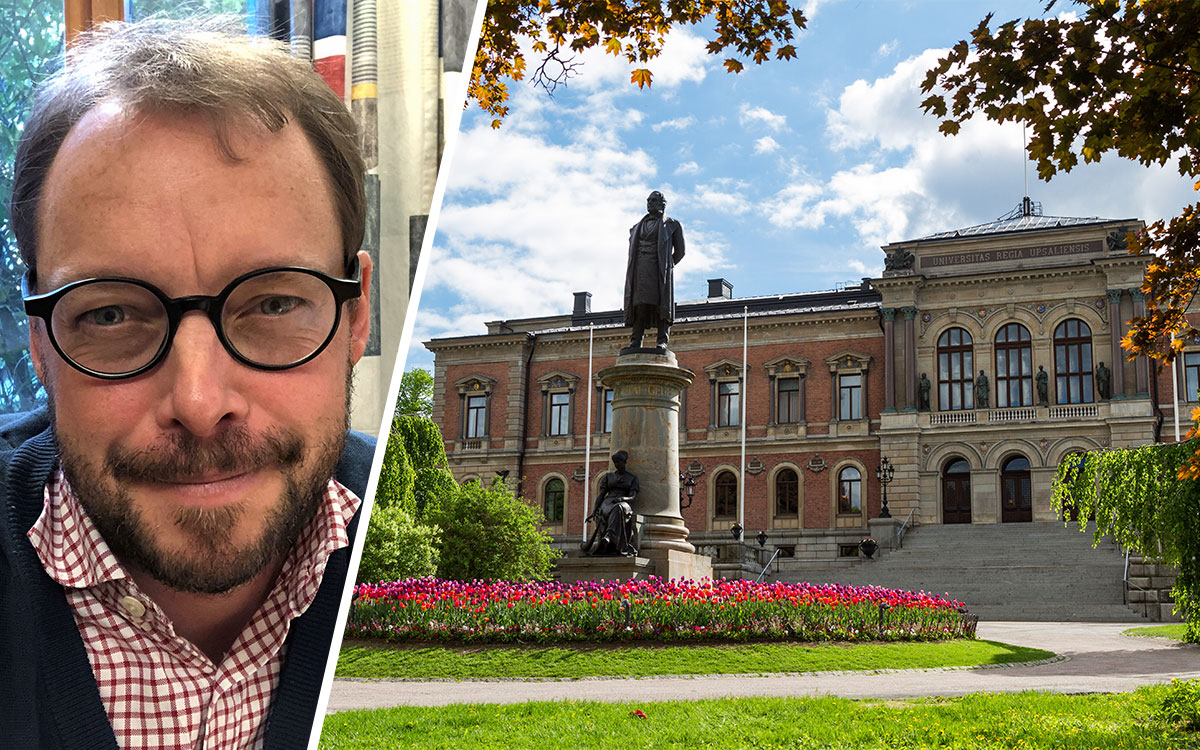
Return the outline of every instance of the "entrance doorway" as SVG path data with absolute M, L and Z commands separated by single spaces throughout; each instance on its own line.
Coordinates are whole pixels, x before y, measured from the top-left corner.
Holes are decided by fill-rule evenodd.
M 970 469 L 967 461 L 960 458 L 952 459 L 944 468 L 941 480 L 942 484 L 943 524 L 971 524 L 971 502 Z
M 1032 498 L 1029 460 L 1021 456 L 1016 456 L 1005 461 L 1001 473 L 1001 488 L 1002 522 L 1032 522 Z

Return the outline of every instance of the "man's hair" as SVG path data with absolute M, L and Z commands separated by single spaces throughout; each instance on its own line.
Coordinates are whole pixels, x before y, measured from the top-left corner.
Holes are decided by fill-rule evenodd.
M 304 132 L 330 177 L 347 267 L 360 246 L 365 228 L 364 163 L 359 152 L 354 122 L 343 103 L 307 62 L 290 56 L 282 44 L 268 39 L 248 37 L 228 16 L 182 21 L 152 19 L 135 23 L 112 22 L 80 35 L 67 53 L 64 68 L 39 86 L 16 153 L 10 218 L 23 261 L 36 279 L 39 204 L 50 167 L 69 131 L 96 105 L 115 100 L 132 111 L 194 115 L 211 119 L 219 149 L 229 160 L 238 160 L 229 143 L 229 128 L 250 121 L 276 133 L 293 120 Z

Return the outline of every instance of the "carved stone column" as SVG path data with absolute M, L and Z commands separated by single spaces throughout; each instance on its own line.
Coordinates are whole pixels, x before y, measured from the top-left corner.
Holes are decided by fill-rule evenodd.
M 916 379 L 915 375 L 916 363 L 915 319 L 917 312 L 917 308 L 912 306 L 906 306 L 901 308 L 904 318 L 904 376 L 906 402 L 904 411 L 913 411 L 917 410 L 916 397 Z
M 1111 369 L 1112 373 L 1111 396 L 1114 400 L 1124 399 L 1124 363 L 1120 341 L 1122 334 L 1122 324 L 1120 310 L 1120 304 L 1123 292 L 1119 289 L 1110 289 L 1106 291 L 1109 317 L 1111 342 Z
M 895 384 L 894 329 L 895 308 L 882 308 L 882 314 L 885 343 L 884 366 L 884 390 L 885 400 L 883 413 L 896 413 L 895 402 Z
M 612 450 L 625 450 L 629 452 L 628 467 L 640 480 L 640 490 L 634 504 L 634 512 L 646 517 L 642 530 L 642 552 L 657 549 L 694 553 L 695 549 L 687 540 L 688 532 L 680 512 L 678 439 L 680 394 L 693 381 L 691 372 L 678 366 L 673 353 L 662 354 L 628 354 L 619 356 L 616 365 L 601 370 L 598 374 L 605 386 L 614 388 Z
M 1148 359 L 1144 356 L 1137 356 L 1135 360 L 1135 377 L 1137 397 L 1149 397 L 1149 382 L 1150 376 Z M 1129 290 L 1133 303 L 1133 313 L 1135 317 L 1141 317 L 1145 315 L 1145 307 L 1144 294 L 1139 287 Z

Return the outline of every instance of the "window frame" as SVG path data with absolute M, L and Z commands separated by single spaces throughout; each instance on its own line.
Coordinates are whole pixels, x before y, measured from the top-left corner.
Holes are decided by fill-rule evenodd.
M 837 470 L 835 486 L 837 495 L 835 499 L 836 503 L 837 515 L 842 516 L 850 516 L 861 515 L 864 509 L 863 486 L 863 472 L 857 465 L 849 464 L 841 467 Z M 846 495 L 847 484 L 851 488 L 856 488 L 857 494 L 858 506 L 850 505 L 849 509 L 844 509 L 843 499 Z M 852 471 L 858 476 L 855 478 L 844 478 L 845 473 Z
M 713 503 L 712 516 L 714 520 L 734 520 L 738 518 L 739 504 L 738 492 L 739 488 L 738 477 L 734 471 L 728 468 L 718 469 L 713 478 Z M 720 512 L 723 503 L 727 504 L 732 503 L 732 512 L 725 514 Z
M 995 399 L 995 408 L 1017 408 L 1034 406 L 1034 369 L 1032 339 L 1028 328 L 1019 322 L 1011 321 L 1001 326 L 993 338 L 994 353 Z M 1012 369 L 1011 365 L 1013 352 L 1017 355 L 1017 375 L 1009 375 L 1007 371 Z M 1013 404 L 1010 397 L 1015 384 L 1020 403 Z M 1001 360 L 1005 362 L 1005 374 L 1001 374 Z M 1015 333 L 1017 339 L 1010 339 L 1010 331 Z M 1003 334 L 1005 341 L 999 340 Z
M 1060 322 L 1055 328 L 1053 340 L 1054 357 L 1055 397 L 1056 405 L 1090 404 L 1095 402 L 1093 335 L 1090 326 L 1084 321 L 1078 318 L 1069 318 Z M 1077 324 L 1080 331 L 1075 337 L 1068 335 L 1070 324 Z M 1067 368 L 1066 373 L 1060 372 L 1060 349 Z M 1072 370 L 1071 354 L 1073 349 L 1077 350 L 1075 361 L 1077 368 Z M 1078 389 L 1079 399 L 1072 399 Z M 1086 354 L 1086 367 L 1084 360 Z
M 798 515 L 800 511 L 800 474 L 796 469 L 790 466 L 783 466 L 776 471 L 772 483 L 774 492 L 773 517 L 793 517 Z M 783 490 L 786 475 L 791 475 L 791 481 L 786 483 L 790 486 L 789 497 L 785 498 Z M 790 500 L 789 504 L 795 506 L 790 509 L 781 509 L 781 503 L 785 500 Z
M 541 492 L 541 504 L 543 515 L 543 524 L 550 526 L 560 526 L 565 525 L 567 485 L 565 479 L 557 475 L 551 475 L 543 481 Z M 554 483 L 558 483 L 558 496 L 557 503 L 558 517 L 554 518 L 547 512 L 550 500 L 551 488 Z
M 954 411 L 974 409 L 975 376 L 974 372 L 973 339 L 968 331 L 960 326 L 952 326 L 942 331 L 938 338 L 935 355 L 936 359 L 935 365 L 937 381 L 938 411 Z M 953 365 L 957 360 L 960 378 L 953 378 Z M 954 334 L 958 334 L 958 343 L 953 343 Z M 957 404 L 954 395 L 958 395 Z

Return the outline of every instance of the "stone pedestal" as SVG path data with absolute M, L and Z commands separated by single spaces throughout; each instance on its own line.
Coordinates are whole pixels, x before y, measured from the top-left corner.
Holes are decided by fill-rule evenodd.
M 876 540 L 881 550 L 894 550 L 896 546 L 896 539 L 899 529 L 903 522 L 899 518 L 874 518 L 867 520 L 870 531 L 870 536 Z
M 585 556 L 576 551 L 557 560 L 555 578 L 563 583 L 571 583 L 583 581 L 647 579 L 650 575 L 657 575 L 655 562 L 643 556 L 634 557 L 612 556 Z
M 660 556 L 667 551 L 695 554 L 695 547 L 687 541 L 688 532 L 679 510 L 679 462 L 678 439 L 681 392 L 692 382 L 693 373 L 678 366 L 673 352 L 664 354 L 634 353 L 619 356 L 615 365 L 601 370 L 598 375 L 604 385 L 613 389 L 611 451 L 626 450 L 629 455 L 627 470 L 638 477 L 640 488 L 633 511 L 646 518 L 640 533 L 642 541 L 640 553 L 648 557 Z M 657 572 L 661 577 L 668 578 L 666 572 Z

